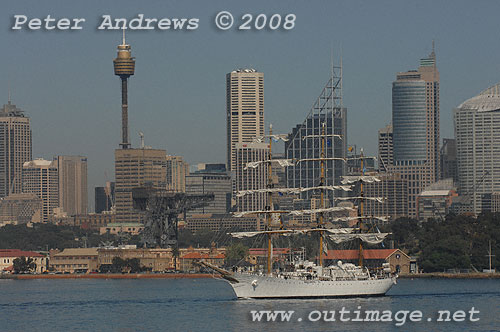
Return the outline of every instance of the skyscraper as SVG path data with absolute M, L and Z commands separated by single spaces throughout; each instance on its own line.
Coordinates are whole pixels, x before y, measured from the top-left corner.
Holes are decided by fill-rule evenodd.
M 217 169 L 213 169 L 210 164 L 206 164 L 204 169 L 189 174 L 186 178 L 186 192 L 189 194 L 203 194 L 214 193 L 214 201 L 209 202 L 207 206 L 194 209 L 187 212 L 188 216 L 196 214 L 224 214 L 228 212 L 231 207 L 231 201 L 232 187 L 231 178 L 227 173 L 224 166 L 223 170 Z
M 378 133 L 378 142 L 379 164 L 379 168 L 380 172 L 384 172 L 384 173 L 388 171 L 388 166 L 392 166 L 394 164 L 393 153 L 393 129 L 391 123 L 384 128 L 380 129 Z
M 111 211 L 114 206 L 115 198 L 115 182 L 106 181 L 106 187 L 95 187 L 95 213 L 101 213 L 104 211 Z
M 482 92 L 478 95 L 465 101 L 454 110 L 454 124 L 456 143 L 457 162 L 459 185 L 459 192 L 468 211 L 478 214 L 483 210 L 482 196 L 500 192 L 500 82 Z
M 55 159 L 57 160 L 59 179 L 59 207 L 70 216 L 80 214 L 87 214 L 87 208 L 87 158 L 80 156 L 59 156 Z
M 393 83 L 392 92 L 393 151 L 394 165 L 390 167 L 392 172 L 400 173 L 404 178 L 408 179 L 409 199 L 409 215 L 415 217 L 417 213 L 416 198 L 427 186 L 439 179 L 440 164 L 439 158 L 439 74 L 436 64 L 436 57 L 434 49 L 427 58 L 421 59 L 419 69 L 398 73 L 397 78 Z
M 22 189 L 23 193 L 32 193 L 42 200 L 41 215 L 40 221 L 46 222 L 53 213 L 55 208 L 59 207 L 59 189 L 58 180 L 59 182 L 57 160 L 49 161 L 41 159 L 37 159 L 35 160 L 26 162 L 23 164 L 22 177 Z
M 347 158 L 347 109 L 342 106 L 342 88 L 341 67 L 332 67 L 332 75 L 303 122 L 294 127 L 289 135 L 289 139 L 285 144 L 285 152 L 286 158 L 295 160 L 315 158 L 320 158 L 321 152 L 321 133 L 322 123 L 325 123 L 326 144 L 325 153 L 326 158 Z M 287 168 L 287 184 L 289 188 L 310 187 L 319 185 L 321 169 L 319 161 L 306 161 Z M 347 168 L 344 160 L 326 160 L 325 165 L 325 185 L 339 185 L 342 176 L 346 175 Z M 307 191 L 301 194 L 301 199 L 311 200 L 312 191 Z M 333 192 L 327 192 L 329 203 L 333 204 Z M 338 134 L 341 138 L 331 136 Z M 306 207 L 311 205 L 306 203 Z
M 21 193 L 22 185 L 22 177 L 23 164 L 28 161 L 32 160 L 32 135 L 30 125 L 30 118 L 25 116 L 22 110 L 16 107 L 16 105 L 12 104 L 9 96 L 8 103 L 4 105 L 0 110 L 0 198 L 5 197 L 12 193 Z
M 239 143 L 251 143 L 255 137 L 264 136 L 264 74 L 256 71 L 255 69 L 240 69 L 231 72 L 226 75 L 226 90 L 227 132 L 227 167 L 228 171 L 234 171 L 235 167 L 236 150 L 235 146 Z

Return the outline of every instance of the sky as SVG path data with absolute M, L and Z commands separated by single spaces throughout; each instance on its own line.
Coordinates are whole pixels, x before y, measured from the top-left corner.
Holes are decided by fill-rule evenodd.
M 58 155 L 82 155 L 88 157 L 89 208 L 93 211 L 93 189 L 114 178 L 114 151 L 120 142 L 121 108 L 120 81 L 113 73 L 112 61 L 122 37 L 121 30 L 97 30 L 103 15 L 131 19 L 142 13 L 147 18 L 199 18 L 199 28 L 189 31 L 159 30 L 127 31 L 127 40 L 136 59 L 136 71 L 129 81 L 129 127 L 132 146 L 140 146 L 138 131 L 144 132 L 146 145 L 167 150 L 167 154 L 183 156 L 188 163 L 225 163 L 226 139 L 225 74 L 238 68 L 254 68 L 265 74 L 265 124 L 273 123 L 274 132 L 287 133 L 304 119 L 329 78 L 331 58 L 338 64 L 341 56 L 343 67 L 343 104 L 348 110 L 348 144 L 364 148 L 366 154 L 377 155 L 377 132 L 391 121 L 391 86 L 397 72 L 417 69 L 420 60 L 431 52 L 434 39 L 440 78 L 441 139 L 453 137 L 453 108 L 500 80 L 499 1 L 356 1 L 300 1 L 286 0 L 264 1 L 169 1 L 159 0 L 137 1 L 99 1 L 21 0 L 3 2 L 0 17 L 0 105 L 7 102 L 9 86 L 13 102 L 31 118 L 33 137 L 33 157 L 50 159 Z M 13 31 L 14 15 L 25 15 L 29 18 L 86 18 L 81 30 L 30 30 L 26 27 Z M 245 13 L 254 15 L 296 14 L 294 29 L 237 30 Z M 217 29 L 214 18 L 221 11 L 229 11 L 235 17 L 235 27 L 225 31 Z

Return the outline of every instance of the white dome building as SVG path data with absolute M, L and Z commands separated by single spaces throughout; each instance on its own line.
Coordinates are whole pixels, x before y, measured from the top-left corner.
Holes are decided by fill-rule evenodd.
M 478 95 L 465 101 L 454 110 L 454 123 L 457 151 L 457 161 L 459 185 L 459 191 L 463 199 L 462 203 L 468 205 L 467 210 L 477 214 L 491 209 L 491 203 L 493 194 L 500 193 L 500 82 L 482 92 Z

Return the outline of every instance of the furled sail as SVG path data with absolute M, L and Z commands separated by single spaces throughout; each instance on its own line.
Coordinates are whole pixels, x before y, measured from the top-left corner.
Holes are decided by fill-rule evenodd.
M 270 160 L 259 161 L 251 162 L 247 163 L 244 169 L 245 170 L 249 169 L 250 168 L 256 168 L 260 165 L 265 163 L 269 163 L 273 162 L 277 163 L 282 167 L 293 166 L 294 164 L 293 160 L 291 159 L 272 159 Z
M 344 162 L 348 162 L 347 161 L 345 158 L 335 157 L 327 157 L 323 158 L 311 158 L 301 159 L 296 162 L 316 161 L 322 161 L 335 160 L 339 160 Z
M 341 177 L 343 178 L 341 182 L 343 184 L 350 184 L 355 183 L 360 181 L 363 182 L 368 183 L 379 182 L 381 181 L 378 177 L 374 176 L 366 176 L 363 175 L 359 176 L 345 176 Z
M 337 234 L 349 234 L 353 232 L 357 228 L 349 228 L 327 229 L 314 228 L 312 229 L 308 229 L 286 230 L 278 230 L 264 231 L 242 232 L 236 232 L 228 233 L 232 236 L 236 238 L 254 237 L 254 236 L 262 234 L 278 234 L 288 236 L 288 235 L 303 234 L 310 232 L 323 231 L 324 233 Z
M 362 233 L 360 234 L 339 234 L 329 235 L 330 239 L 337 244 L 343 243 L 344 242 L 351 241 L 355 239 L 359 239 L 366 243 L 371 244 L 378 244 L 382 242 L 390 233 Z
M 353 220 L 362 219 L 376 219 L 380 221 L 386 222 L 389 221 L 389 217 L 385 216 L 352 216 L 348 217 L 337 217 L 329 218 L 329 220 L 337 222 L 339 221 L 343 221 L 345 222 Z
M 284 141 L 282 142 L 287 142 L 288 140 L 288 134 L 273 134 L 271 135 L 267 135 L 253 138 L 253 143 L 262 143 L 266 138 L 270 138 L 274 141 L 276 142 L 280 140 Z
M 345 185 L 340 186 L 322 186 L 302 188 L 269 188 L 250 190 L 246 190 L 238 191 L 236 195 L 238 197 L 242 197 L 249 194 L 262 193 L 287 193 L 298 194 L 305 191 L 314 190 L 331 190 L 331 191 L 335 190 L 352 191 L 351 186 Z
M 349 207 L 331 207 L 329 208 L 312 209 L 308 210 L 297 210 L 291 211 L 288 213 L 295 216 L 299 216 L 308 214 L 321 213 L 335 212 L 344 211 L 353 211 L 356 209 Z
M 382 197 L 370 197 L 358 196 L 356 197 L 336 197 L 335 200 L 348 200 L 359 199 L 377 201 L 375 202 L 383 203 L 385 199 Z

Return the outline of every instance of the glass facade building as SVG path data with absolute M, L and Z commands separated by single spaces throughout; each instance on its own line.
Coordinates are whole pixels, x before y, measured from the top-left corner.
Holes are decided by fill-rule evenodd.
M 401 80 L 393 82 L 392 93 L 393 117 L 393 156 L 395 162 L 403 163 L 421 163 L 427 160 L 427 127 L 426 92 L 426 82 L 422 80 L 413 81 Z

